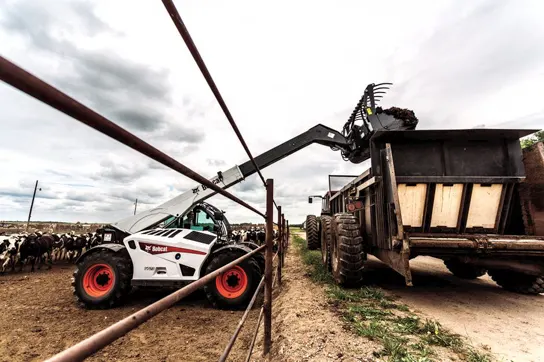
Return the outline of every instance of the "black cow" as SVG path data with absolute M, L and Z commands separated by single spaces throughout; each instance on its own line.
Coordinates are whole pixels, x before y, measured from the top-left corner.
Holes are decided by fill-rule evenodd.
M 51 269 L 52 265 L 52 254 L 53 248 L 55 241 L 54 237 L 51 235 L 44 235 L 39 237 L 38 241 L 40 246 L 40 256 L 39 260 L 38 269 L 40 269 L 41 264 L 47 261 L 48 263 L 48 268 Z
M 264 243 L 266 238 L 266 234 L 264 230 L 259 230 L 257 233 L 257 240 L 258 240 L 260 244 L 262 244 Z
M 4 239 L 2 243 L 0 245 L 0 254 L 5 252 L 9 247 L 10 246 L 10 242 L 9 239 Z
M 85 237 L 80 235 L 75 237 L 63 235 L 64 239 L 64 245 L 67 253 L 68 259 L 71 263 L 76 256 L 79 257 L 81 254 L 83 249 L 86 245 L 87 241 Z
M 19 252 L 20 256 L 19 260 L 20 266 L 20 271 L 22 271 L 25 264 L 30 260 L 31 266 L 31 272 L 34 272 L 35 266 L 36 261 L 39 261 L 41 255 L 40 253 L 41 249 L 38 235 L 32 234 L 26 237 L 22 242 L 19 247 Z

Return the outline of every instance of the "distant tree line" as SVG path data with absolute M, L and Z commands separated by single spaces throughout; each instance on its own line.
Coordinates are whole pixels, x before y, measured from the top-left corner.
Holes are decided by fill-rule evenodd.
M 543 130 L 528 136 L 521 139 L 521 144 L 522 148 L 526 148 L 531 146 L 539 142 L 544 142 L 544 130 Z

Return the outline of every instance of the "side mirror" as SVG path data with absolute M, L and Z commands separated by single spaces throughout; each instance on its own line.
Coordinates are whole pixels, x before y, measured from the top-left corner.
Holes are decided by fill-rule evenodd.
M 214 215 L 215 220 L 220 221 L 224 220 L 224 218 L 223 213 L 219 212 L 215 212 Z
M 313 200 L 311 196 L 309 197 L 308 198 L 308 203 L 313 203 Z

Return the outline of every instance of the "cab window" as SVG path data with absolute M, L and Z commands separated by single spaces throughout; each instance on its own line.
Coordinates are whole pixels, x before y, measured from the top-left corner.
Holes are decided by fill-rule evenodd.
M 196 216 L 196 226 L 200 228 L 198 230 L 214 231 L 214 224 L 213 219 L 210 218 L 208 214 L 201 210 L 198 210 Z

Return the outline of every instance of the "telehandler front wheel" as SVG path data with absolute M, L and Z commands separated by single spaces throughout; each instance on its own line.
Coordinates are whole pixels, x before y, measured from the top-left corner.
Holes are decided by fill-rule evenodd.
M 317 217 L 314 215 L 307 215 L 306 220 L 306 232 L 307 248 L 310 250 L 316 250 L 320 248 L 319 231 L 319 227 Z
M 364 261 L 366 258 L 363 246 L 363 239 L 360 235 L 360 231 L 358 221 L 354 215 L 347 213 L 336 214 L 332 220 L 332 228 L 331 259 L 331 263 L 332 273 L 336 283 L 346 286 L 354 286 L 358 285 L 362 282 L 363 276 Z
M 90 254 L 77 263 L 72 282 L 73 292 L 79 304 L 89 309 L 107 309 L 121 304 L 130 291 L 131 287 L 132 270 L 133 268 L 131 259 L 126 251 L 114 252 L 110 250 L 101 250 Z
M 209 301 L 214 307 L 222 309 L 245 309 L 252 297 L 262 277 L 260 268 L 256 259 L 250 257 L 237 265 L 220 274 L 212 281 L 204 286 L 204 290 Z M 240 257 L 240 254 L 230 251 L 226 251 L 215 255 L 206 268 L 205 274 L 208 274 L 233 261 Z

